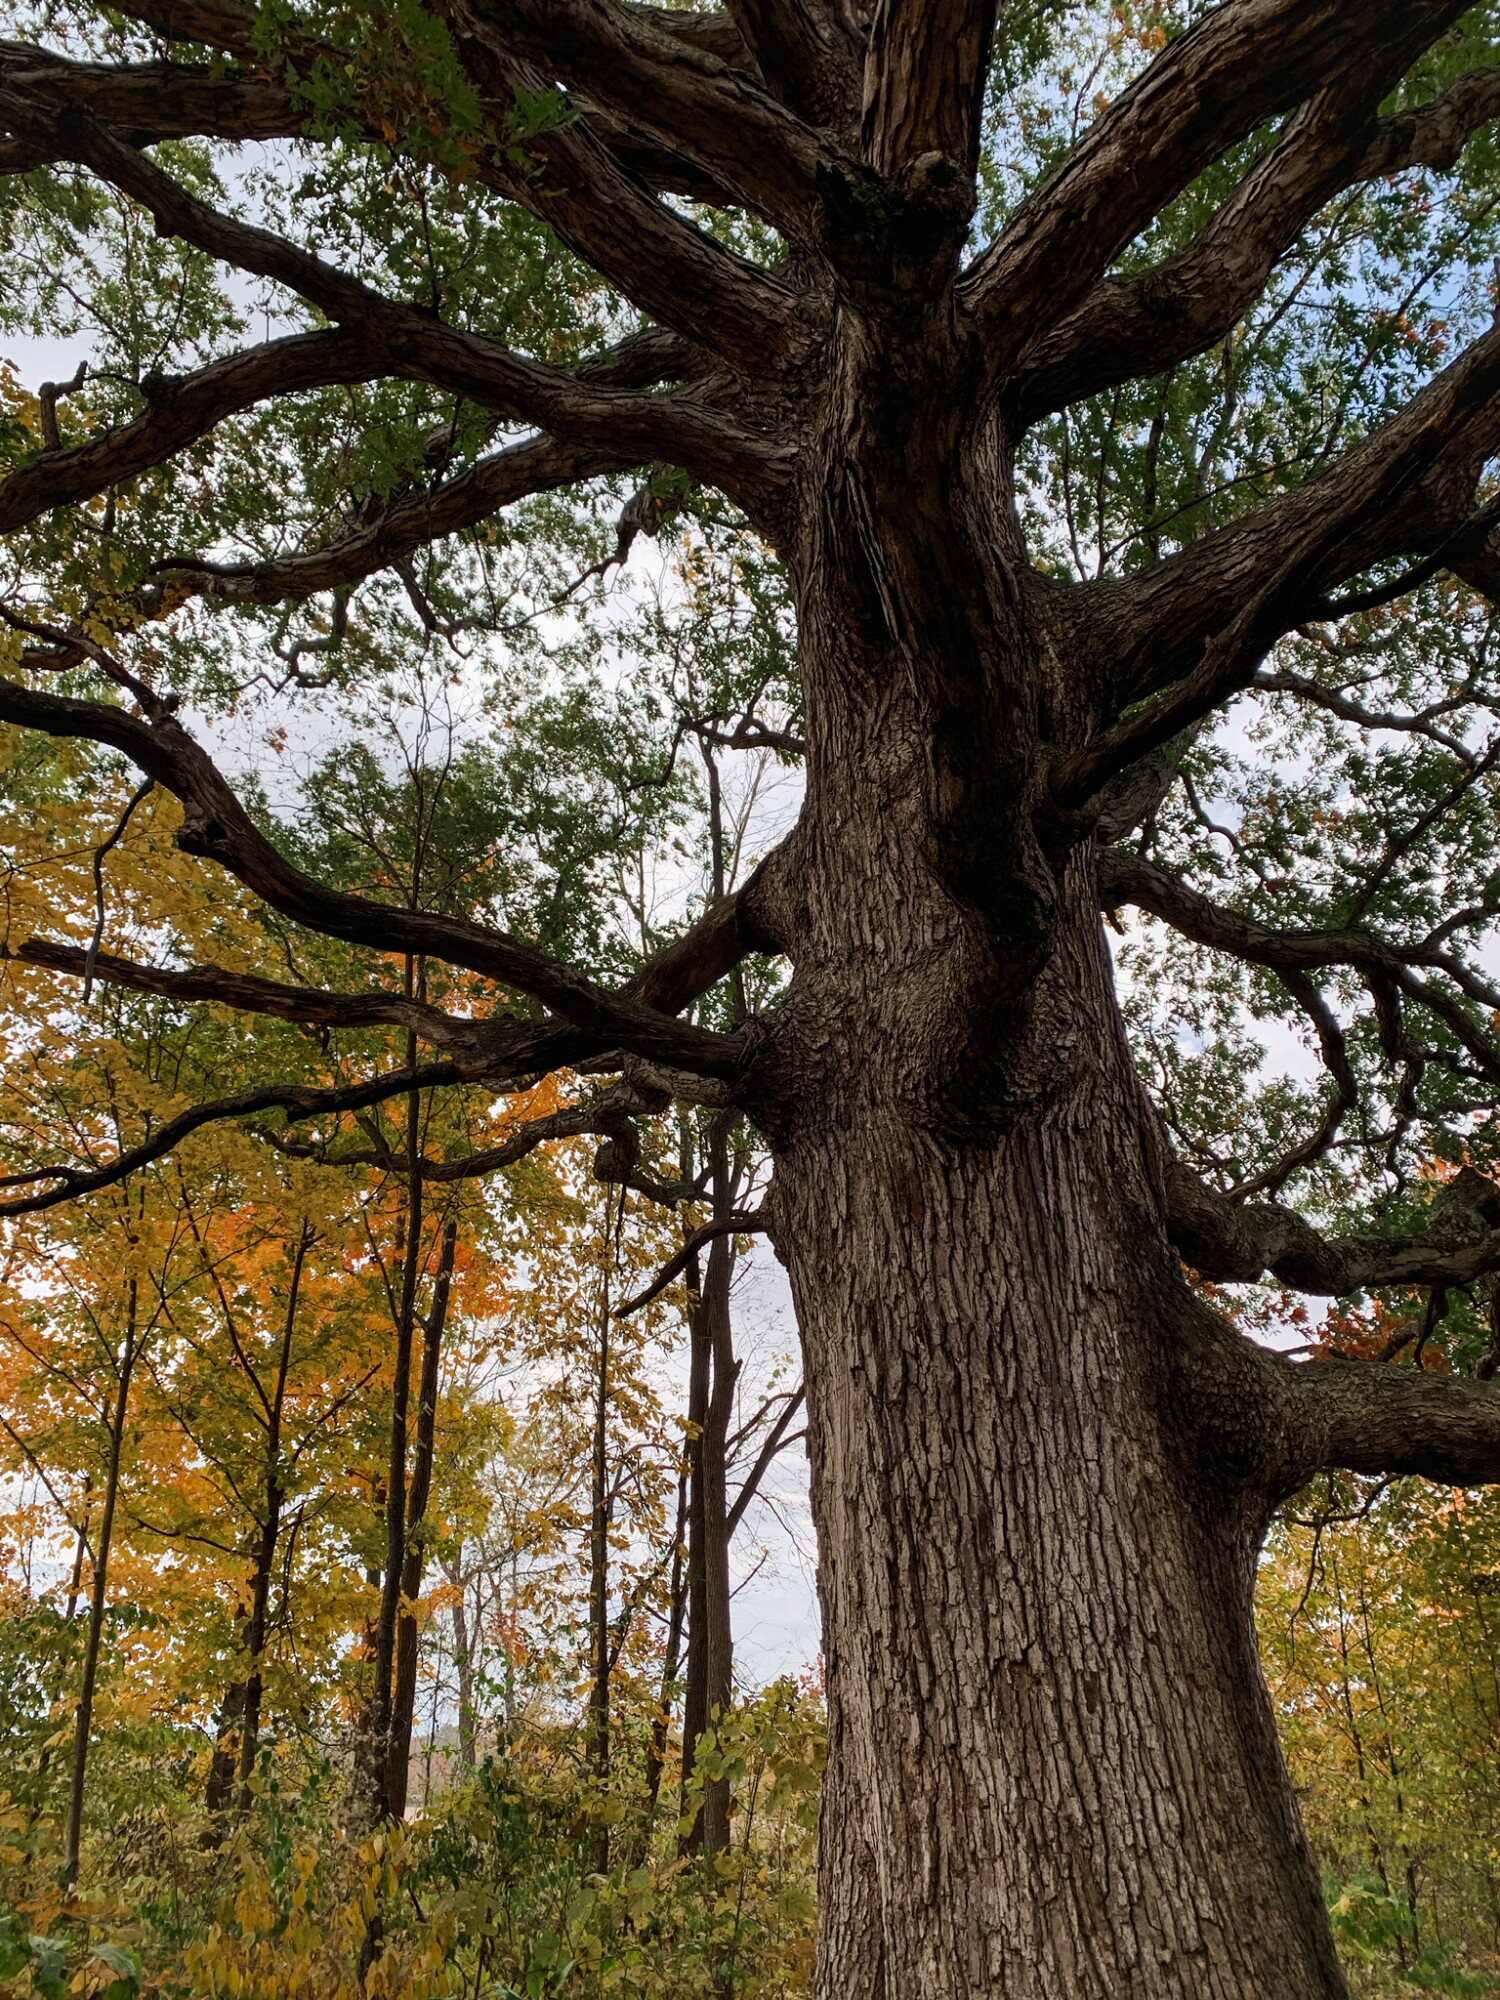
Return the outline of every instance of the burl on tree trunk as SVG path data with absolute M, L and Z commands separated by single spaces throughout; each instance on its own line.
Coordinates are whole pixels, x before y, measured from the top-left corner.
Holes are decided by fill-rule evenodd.
M 818 1991 L 829 2000 L 1335 2000 L 1344 1990 L 1256 1665 L 1249 1602 L 1257 1541 L 1276 1502 L 1321 1467 L 1500 1481 L 1500 1392 L 1416 1369 L 1275 1359 L 1242 1338 L 1191 1291 L 1180 1262 L 1222 1281 L 1272 1274 L 1312 1292 L 1463 1283 L 1500 1270 L 1500 1190 L 1467 1170 L 1448 1184 L 1420 1236 L 1327 1239 L 1278 1203 L 1228 1199 L 1174 1157 L 1127 1054 L 1098 914 L 1130 902 L 1198 945 L 1272 971 L 1314 1026 L 1334 1083 L 1329 1136 L 1358 1088 L 1318 977 L 1337 967 L 1367 987 L 1391 1047 L 1413 1049 L 1413 1019 L 1493 1090 L 1500 1064 L 1485 994 L 1451 952 L 1358 930 L 1277 930 L 1211 900 L 1123 842 L 1174 780 L 1171 750 L 1240 693 L 1285 633 L 1392 601 L 1445 566 L 1493 594 L 1500 548 L 1479 481 L 1500 444 L 1500 330 L 1484 333 L 1341 459 L 1131 574 L 1070 583 L 1030 565 L 1013 472 L 1028 426 L 1225 342 L 1319 210 L 1365 181 L 1451 162 L 1500 107 L 1500 71 L 1488 60 L 1393 116 L 1380 108 L 1467 11 L 1461 0 L 1226 0 L 1157 52 L 973 255 L 970 239 L 998 9 L 988 0 L 739 0 L 700 12 L 603 0 L 431 0 L 470 98 L 453 183 L 476 202 L 528 208 L 642 315 L 637 332 L 574 370 L 546 365 L 479 332 L 497 313 L 399 299 L 191 193 L 148 149 L 154 138 L 391 135 L 381 64 L 409 62 L 406 43 L 330 64 L 325 35 L 365 33 L 384 9 L 270 27 L 230 0 L 147 0 L 124 13 L 202 48 L 197 66 L 77 64 L 49 52 L 0 50 L 1 169 L 84 168 L 207 256 L 280 284 L 325 322 L 178 377 L 154 377 L 144 414 L 68 449 L 46 401 L 43 447 L 0 484 L 0 530 L 97 497 L 268 397 L 389 377 L 475 406 L 517 440 L 408 492 L 325 546 L 232 568 L 175 556 L 104 613 L 63 629 L 26 615 L 28 680 L 0 683 L 0 720 L 119 749 L 183 803 L 181 847 L 222 865 L 283 917 L 358 946 L 461 966 L 537 1003 L 536 1019 L 460 1017 L 385 987 L 331 994 L 207 966 L 166 969 L 37 939 L 17 954 L 58 973 L 339 1028 L 401 1027 L 438 1056 L 339 1090 L 274 1083 L 186 1111 L 113 1161 L 13 1176 L 15 1214 L 109 1186 L 211 1119 L 270 1111 L 329 1120 L 404 1092 L 478 1081 L 502 1090 L 578 1064 L 621 1079 L 466 1164 L 408 1160 L 413 1184 L 503 1165 L 551 1137 L 598 1132 L 612 1177 L 651 1197 L 632 1123 L 676 1099 L 748 1114 L 775 1156 L 766 1224 L 792 1276 L 804 1343 L 831 1711 Z M 798 827 L 743 888 L 617 990 L 496 927 L 363 900 L 312 878 L 276 849 L 156 689 L 98 637 L 191 598 L 290 607 L 326 591 L 356 620 L 360 581 L 532 494 L 666 464 L 730 498 L 795 579 L 806 720 L 807 792 Z M 792 975 L 780 1005 L 729 1033 L 684 1017 L 749 951 L 783 953 Z M 1253 160 L 1195 234 L 1154 267 L 1120 261 L 1203 174 L 1253 139 Z M 780 246 L 760 262 L 696 225 L 680 198 L 760 219 Z M 46 684 L 59 667 L 103 676 L 111 701 L 64 699 Z M 336 115 L 300 87 L 345 75 L 353 95 Z M 1347 591 L 1371 567 L 1416 559 L 1396 580 Z M 434 98 L 412 128 L 440 131 L 449 109 Z

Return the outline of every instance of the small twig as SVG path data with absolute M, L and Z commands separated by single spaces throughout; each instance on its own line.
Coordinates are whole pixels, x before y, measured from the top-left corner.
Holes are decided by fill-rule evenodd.
M 96 915 L 94 930 L 85 956 L 81 1005 L 86 1006 L 90 1003 L 97 959 L 102 943 L 105 920 L 105 903 L 103 865 L 105 858 L 124 836 L 133 812 L 155 788 L 155 780 L 148 777 L 131 797 L 113 831 L 94 851 L 93 863 Z

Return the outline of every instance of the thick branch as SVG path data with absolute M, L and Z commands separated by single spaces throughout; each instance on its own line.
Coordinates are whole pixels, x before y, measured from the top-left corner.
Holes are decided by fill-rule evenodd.
M 235 73 L 173 62 L 115 65 L 71 61 L 53 51 L 20 42 L 0 41 L 0 75 L 33 100 L 61 113 L 80 106 L 129 135 L 138 146 L 200 134 L 228 140 L 260 140 L 296 136 L 305 119 L 284 87 L 266 75 Z
M 1417 1474 L 1441 1483 L 1460 1485 L 1500 1483 L 1500 1388 L 1489 1382 L 1475 1381 L 1414 1367 L 1334 1360 L 1281 1365 L 1285 1378 L 1281 1385 L 1292 1419 L 1302 1479 L 1321 1469 L 1336 1467 L 1366 1474 Z
M 630 469 L 636 460 L 595 447 L 566 443 L 544 436 L 493 454 L 427 492 L 394 503 L 367 526 L 326 546 L 258 562 L 228 565 L 183 559 L 158 565 L 211 601 L 268 605 L 301 601 L 318 593 L 345 587 L 401 562 L 417 550 L 474 525 L 527 496 Z
M 606 0 L 444 0 L 441 10 L 459 34 L 488 45 L 502 59 L 523 56 L 615 114 L 626 131 L 685 156 L 792 237 L 819 242 L 829 233 L 830 203 L 840 211 L 868 185 L 868 176 L 824 134 L 805 123 L 748 73 Z
M 863 133 L 865 155 L 880 173 L 895 175 L 925 154 L 941 153 L 972 174 L 978 159 L 981 113 L 996 14 L 995 0 L 880 0 L 875 9 L 865 67 Z
M 775 276 L 736 256 L 656 197 L 645 183 L 619 162 L 585 118 L 559 129 L 541 132 L 526 141 L 524 162 L 516 164 L 514 146 L 503 143 L 490 153 L 490 174 L 510 196 L 546 222 L 575 252 L 642 310 L 752 374 L 778 368 L 807 345 L 808 331 L 799 322 L 795 294 Z M 458 45 L 466 66 L 485 91 L 495 125 L 503 133 L 517 99 L 545 95 L 549 74 L 514 59 L 480 38 L 463 37 Z
M 858 117 L 861 83 L 857 49 L 838 18 L 818 0 L 729 0 L 729 9 L 744 51 L 738 66 L 757 69 L 775 96 L 810 123 L 841 132 Z
M 1081 644 L 1097 633 L 1101 664 L 1118 662 L 1120 698 L 1129 701 L 1196 675 L 1210 639 L 1223 651 L 1220 636 L 1245 615 L 1245 607 L 1275 594 L 1275 619 L 1255 637 L 1260 645 L 1330 611 L 1326 593 L 1390 557 L 1441 549 L 1452 564 L 1466 564 L 1493 527 L 1489 512 L 1469 513 L 1485 461 L 1500 447 L 1500 328 L 1494 328 L 1470 345 L 1389 421 L 1307 483 L 1270 500 L 1248 516 L 1129 579 L 1109 579 L 1083 586 L 1078 595 Z M 1254 662 L 1247 656 L 1211 703 L 1247 683 Z
M 1465 12 L 1463 0 L 1227 0 L 1174 41 L 1092 125 L 1062 167 L 1019 208 L 997 240 L 974 265 L 964 289 L 998 374 L 1007 373 L 1036 330 L 1072 310 L 1132 240 L 1209 165 L 1263 123 L 1404 44 L 1417 54 Z
M 393 371 L 388 356 L 358 330 L 338 328 L 279 339 L 214 362 L 191 375 L 146 386 L 148 407 L 139 417 L 81 445 L 44 452 L 0 482 L 0 533 L 12 533 L 52 507 L 79 503 L 151 467 L 202 436 L 222 419 L 270 398 L 333 384 L 368 382 Z
M 1427 1230 L 1417 1235 L 1326 1237 L 1293 1210 L 1276 1203 L 1236 1203 L 1214 1190 L 1182 1162 L 1172 1160 L 1166 1174 L 1168 1232 L 1183 1261 L 1214 1282 L 1251 1282 L 1268 1272 L 1299 1291 L 1332 1297 L 1385 1286 L 1462 1284 L 1500 1268 L 1500 1187 L 1468 1167 L 1445 1184 L 1434 1202 Z
M 1500 67 L 1490 67 L 1460 78 L 1435 99 L 1418 109 L 1373 122 L 1371 113 L 1410 60 L 1403 46 L 1399 59 L 1358 74 L 1355 91 L 1333 86 L 1308 103 L 1207 226 L 1178 254 L 1140 276 L 1104 278 L 1070 316 L 1045 331 L 1026 351 L 1007 390 L 1023 428 L 1049 412 L 1137 377 L 1156 374 L 1211 347 L 1228 334 L 1261 294 L 1278 260 L 1325 205 L 1343 189 L 1414 167 L 1451 168 L 1472 134 L 1500 115 Z
M 504 933 L 456 919 L 379 904 L 323 886 L 284 858 L 263 835 L 206 754 L 169 713 L 157 713 L 149 723 L 105 705 L 75 701 L 0 681 L 0 718 L 19 726 L 102 742 L 123 752 L 180 799 L 186 811 L 177 842 L 184 851 L 214 858 L 270 906 L 315 931 L 384 952 L 410 952 L 461 965 L 532 995 L 573 1025 L 618 1046 L 684 1069 L 719 1076 L 733 1075 L 743 1051 L 740 1039 L 679 1023 L 627 994 L 610 994 L 576 971 Z

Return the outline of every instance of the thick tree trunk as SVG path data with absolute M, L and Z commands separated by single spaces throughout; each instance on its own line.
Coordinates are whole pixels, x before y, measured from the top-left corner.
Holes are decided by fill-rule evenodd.
M 1258 1370 L 1240 1342 L 1188 1289 L 1165 1237 L 1157 1129 L 1124 1044 L 1083 829 L 1049 822 L 1037 799 L 1049 751 L 1083 726 L 1090 693 L 1074 684 L 1038 601 L 968 523 L 995 515 L 963 507 L 964 484 L 1003 474 L 937 436 L 952 465 L 924 493 L 919 419 L 901 433 L 910 451 L 888 463 L 869 448 L 886 384 L 874 382 L 853 412 L 817 499 L 800 597 L 809 747 L 809 797 L 772 916 L 796 971 L 785 1002 L 767 1022 L 752 1108 L 774 1151 L 771 1211 L 803 1338 L 830 1720 L 821 1874 L 820 2000 L 1331 2000 L 1345 1992 L 1258 1667 L 1250 1607 L 1256 1551 L 1274 1499 Z
M 1250 1596 L 1263 1509 L 1249 1500 L 1231 1429 L 1236 1388 L 1228 1367 L 1213 1433 L 1184 1407 L 1183 1357 L 1212 1338 L 1182 1284 L 1156 1220 L 1149 1127 L 1121 1053 L 1101 968 L 1077 966 L 1093 1006 L 1070 1023 L 1070 1079 L 1001 1135 L 952 1137 L 919 1127 L 900 1106 L 802 1130 L 778 1151 L 775 1203 L 805 1346 L 831 1734 L 824 1812 L 822 1994 L 939 2000 L 1322 2000 L 1343 1993 L 1258 1669 Z

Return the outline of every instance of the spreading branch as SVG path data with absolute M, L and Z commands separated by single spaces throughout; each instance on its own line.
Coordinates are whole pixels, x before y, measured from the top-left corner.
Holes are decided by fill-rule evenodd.
M 181 238 L 214 258 L 287 287 L 335 323 L 382 345 L 389 372 L 432 382 L 510 419 L 610 451 L 669 458 L 754 505 L 766 496 L 767 474 L 779 486 L 777 449 L 720 412 L 680 395 L 645 396 L 628 389 L 598 386 L 578 374 L 525 358 L 484 336 L 448 325 L 416 306 L 396 301 L 271 231 L 220 213 L 197 198 L 120 136 L 84 111 L 56 114 L 8 79 L 0 83 L 0 120 L 21 139 L 53 147 L 147 208 L 161 233 Z
M 1376 119 L 1372 112 L 1410 62 L 1404 42 L 1394 56 L 1359 74 L 1357 89 L 1329 88 L 1303 107 L 1209 223 L 1177 254 L 1140 275 L 1103 277 L 1075 310 L 1040 334 L 1021 358 L 1006 389 L 1019 426 L 1026 427 L 1050 412 L 1138 377 L 1156 374 L 1205 351 L 1225 337 L 1260 297 L 1277 263 L 1323 207 L 1345 189 L 1417 167 L 1451 170 L 1471 137 L 1500 114 L 1500 69 L 1490 67 L 1459 78 L 1433 100 L 1411 111 Z
M 0 681 L 0 718 L 25 728 L 107 744 L 129 757 L 181 801 L 186 812 L 177 838 L 181 850 L 216 860 L 270 906 L 310 929 L 379 951 L 425 955 L 468 968 L 531 995 L 572 1025 L 615 1045 L 690 1071 L 732 1075 L 744 1051 L 741 1039 L 680 1023 L 627 992 L 611 994 L 574 969 L 500 931 L 454 918 L 380 904 L 327 887 L 288 861 L 261 832 L 205 752 L 161 703 L 149 722 L 110 706 L 57 696 Z
M 1057 172 L 1021 205 L 965 280 L 964 293 L 998 377 L 1009 373 L 1038 330 L 1073 311 L 1126 247 L 1205 169 L 1259 126 L 1404 46 L 1415 56 L 1463 14 L 1462 0 L 1227 0 L 1166 47 L 1140 78 L 1101 114 Z

